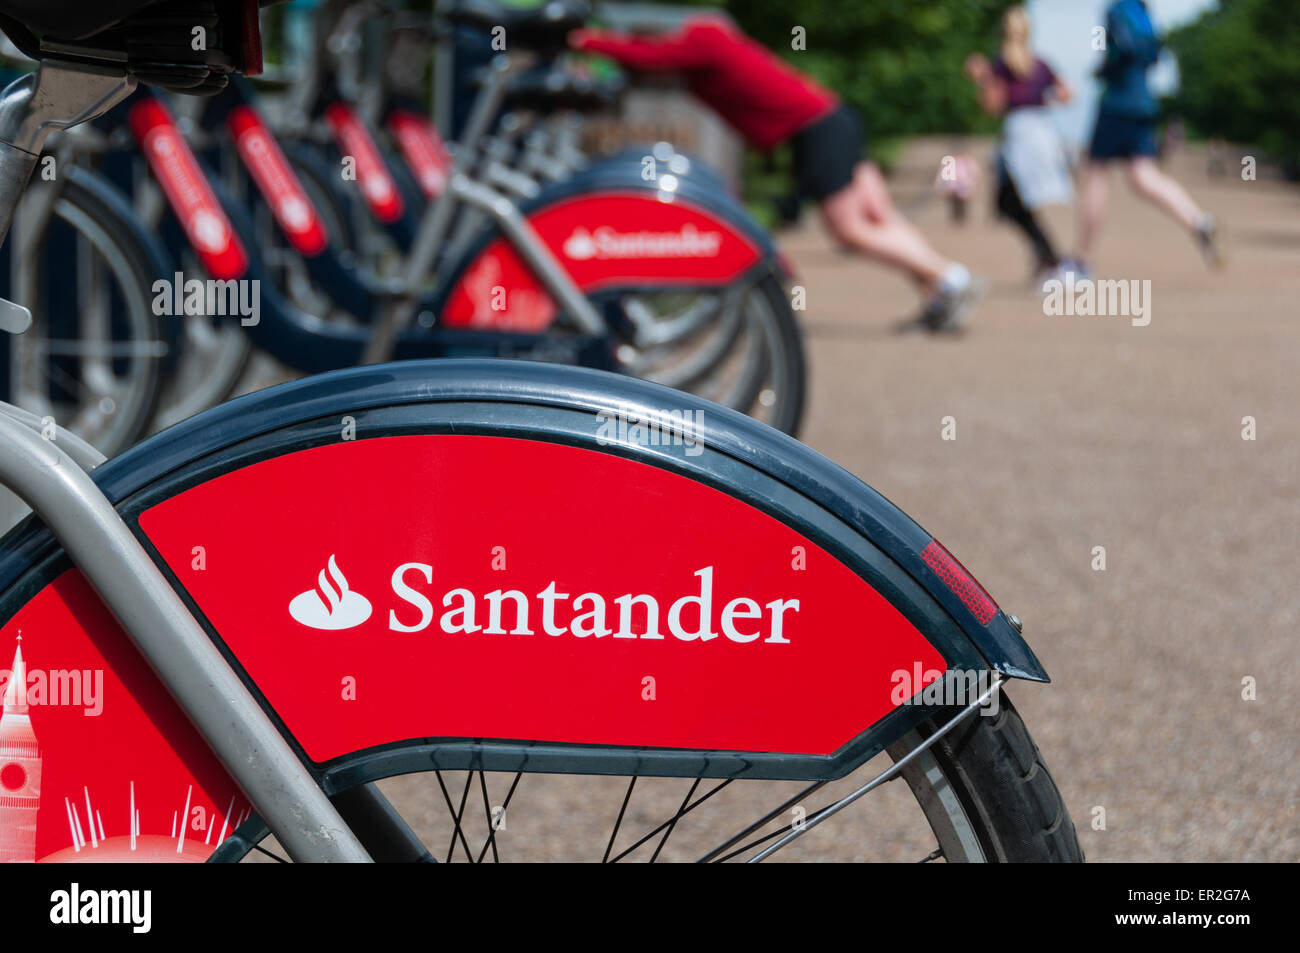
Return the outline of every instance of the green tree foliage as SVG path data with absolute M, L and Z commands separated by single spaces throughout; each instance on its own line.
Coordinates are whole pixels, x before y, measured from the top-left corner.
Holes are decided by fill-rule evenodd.
M 1294 170 L 1300 163 L 1300 17 L 1294 4 L 1281 0 L 1220 0 L 1220 6 L 1165 37 L 1179 60 L 1182 86 L 1170 105 L 1184 117 L 1196 134 L 1257 146 Z

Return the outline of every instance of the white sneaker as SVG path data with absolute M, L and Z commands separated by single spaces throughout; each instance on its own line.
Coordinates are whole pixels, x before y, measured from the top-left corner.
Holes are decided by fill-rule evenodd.
M 981 279 L 972 276 L 964 285 L 956 289 L 940 292 L 928 303 L 920 319 L 927 329 L 935 333 L 957 333 L 964 329 L 976 306 L 987 290 L 987 284 Z

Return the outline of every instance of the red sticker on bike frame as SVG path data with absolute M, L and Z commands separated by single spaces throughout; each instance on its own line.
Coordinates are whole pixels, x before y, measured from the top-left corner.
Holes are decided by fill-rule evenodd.
M 0 861 L 201 862 L 250 814 L 251 806 L 81 574 L 69 569 L 25 604 L 0 632 Z
M 190 242 L 210 276 L 218 280 L 232 280 L 242 278 L 249 265 L 248 256 L 188 144 L 166 106 L 157 99 L 146 97 L 135 103 L 129 111 L 128 124 Z
M 404 210 L 402 198 L 368 129 L 352 108 L 344 103 L 336 102 L 326 108 L 325 117 L 335 138 L 337 146 L 345 159 L 350 157 L 355 164 L 355 175 L 363 196 L 372 213 L 381 223 L 390 224 L 402 217 Z
M 440 135 L 427 117 L 409 110 L 395 110 L 390 115 L 387 124 L 389 132 L 397 143 L 406 162 L 414 174 L 427 198 L 432 199 L 439 197 L 445 189 L 452 167 L 452 159 Z
M 824 755 L 835 751 L 895 708 L 899 677 L 947 668 L 939 652 L 878 592 L 822 548 L 774 518 L 722 492 L 660 468 L 583 448 L 520 439 L 465 435 L 417 435 L 346 441 L 262 461 L 192 488 L 144 512 L 139 524 L 311 759 L 320 762 L 372 746 L 430 736 Z M 600 423 L 614 440 L 622 419 L 611 415 Z M 201 544 L 206 560 L 196 568 L 192 550 Z
M 328 238 L 313 204 L 268 127 L 255 109 L 245 104 L 231 110 L 227 117 L 227 125 L 242 160 L 274 215 L 285 236 L 299 253 L 309 256 L 317 255 L 328 246 Z
M 676 197 L 669 201 L 660 200 L 661 192 L 588 193 L 550 205 L 529 215 L 529 223 L 584 292 L 615 286 L 713 286 L 735 281 L 762 259 L 758 245 L 732 225 L 703 208 Z M 520 256 L 504 238 L 495 239 L 466 270 L 450 294 L 441 317 L 446 326 L 541 331 L 555 318 L 556 306 Z

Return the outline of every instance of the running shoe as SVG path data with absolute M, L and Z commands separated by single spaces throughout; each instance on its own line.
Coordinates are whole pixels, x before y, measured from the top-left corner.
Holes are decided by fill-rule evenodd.
M 1223 238 L 1222 231 L 1215 218 L 1211 215 L 1206 215 L 1199 226 L 1195 229 L 1194 236 L 1198 246 L 1209 267 L 1216 269 L 1224 266 L 1226 259 L 1223 247 Z
M 907 323 L 932 333 L 957 333 L 964 329 L 975 307 L 986 291 L 986 282 L 973 276 L 960 287 L 938 292 L 927 302 L 918 317 Z M 898 330 L 907 330 L 906 325 Z

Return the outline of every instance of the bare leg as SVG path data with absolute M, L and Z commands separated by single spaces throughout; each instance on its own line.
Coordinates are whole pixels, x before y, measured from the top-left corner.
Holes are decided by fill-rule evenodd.
M 927 293 L 935 292 L 945 271 L 951 262 L 935 251 L 922 234 L 897 211 L 889 197 L 883 178 L 875 164 L 864 162 L 858 165 L 852 183 L 822 201 L 821 210 L 828 231 L 843 245 L 905 272 Z
M 1090 261 L 1096 238 L 1103 223 L 1106 213 L 1108 193 L 1108 170 L 1104 163 L 1090 161 L 1084 168 L 1080 189 L 1080 212 L 1077 256 L 1084 261 Z
M 1126 165 L 1128 182 L 1135 193 L 1163 210 L 1190 230 L 1194 230 L 1203 223 L 1206 215 L 1179 183 L 1161 170 L 1150 157 L 1135 157 Z

